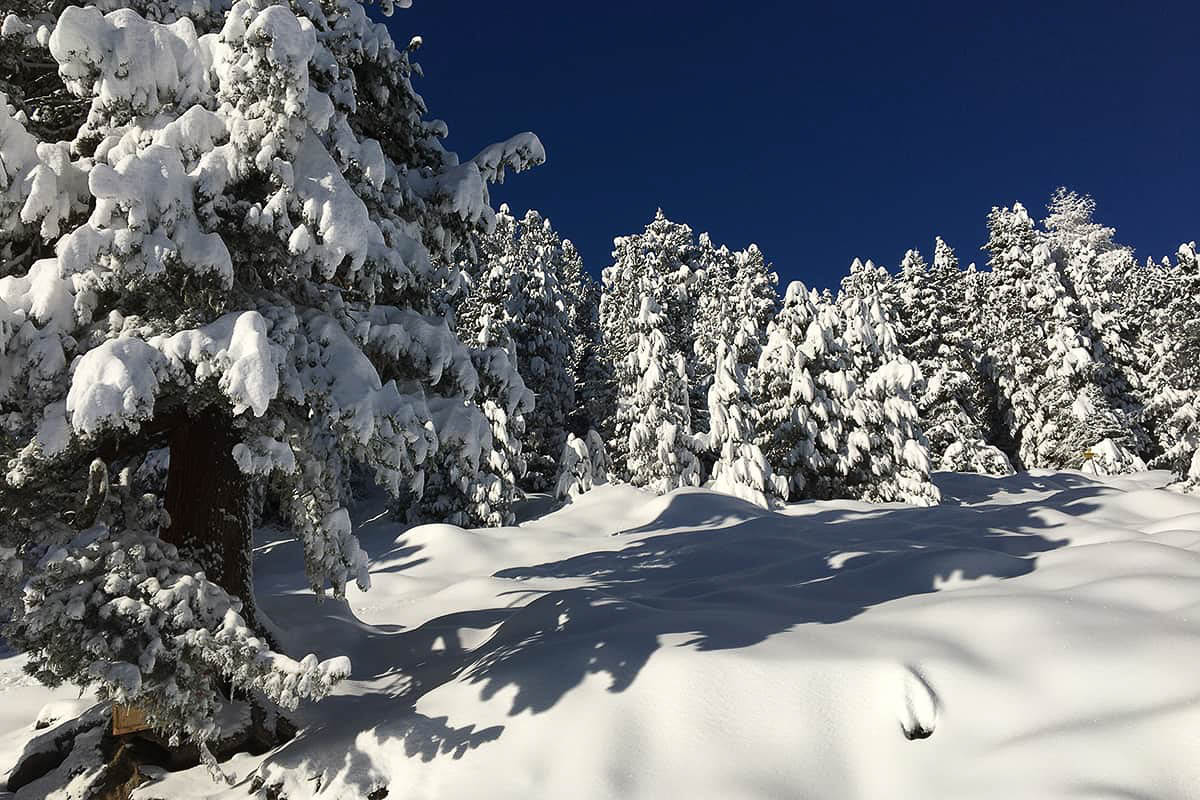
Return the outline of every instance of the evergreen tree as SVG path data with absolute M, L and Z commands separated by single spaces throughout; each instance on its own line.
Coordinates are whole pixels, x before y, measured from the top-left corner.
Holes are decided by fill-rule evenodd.
M 563 238 L 562 243 L 562 273 L 560 281 L 568 304 L 568 331 L 571 339 L 569 371 L 573 381 L 574 405 L 567 410 L 567 427 L 579 437 L 585 437 L 587 431 L 597 428 L 602 415 L 600 395 L 604 394 L 611 377 L 603 372 L 599 320 L 600 289 L 596 281 L 586 272 L 581 255 L 570 240 Z
M 709 390 L 709 409 L 710 429 L 706 435 L 708 449 L 716 453 L 717 458 L 712 471 L 712 489 L 732 495 L 764 507 L 769 507 L 768 494 L 774 491 L 771 469 L 758 445 L 759 411 L 752 405 L 749 387 L 751 378 L 749 374 L 757 360 L 761 349 L 757 342 L 758 333 L 752 321 L 748 320 L 731 345 L 718 341 L 715 357 L 715 374 Z
M 932 463 L 940 470 L 998 475 L 1012 474 L 1012 467 L 1004 453 L 987 443 L 984 420 L 987 410 L 986 394 L 974 341 L 968 331 L 967 283 L 952 249 L 938 236 L 932 266 L 927 266 L 917 250 L 907 252 L 897 279 L 899 315 L 905 323 L 897 328 L 903 353 L 917 365 L 925 379 L 915 390 L 919 413 L 926 434 Z
M 930 506 L 940 501 L 940 494 L 929 478 L 930 467 L 927 446 L 912 393 L 921 378 L 919 368 L 903 356 L 890 315 L 882 304 L 883 285 L 892 280 L 885 270 L 855 260 L 838 301 L 843 317 L 843 338 L 849 358 L 850 390 L 847 418 L 847 432 L 838 452 L 849 495 L 874 502 L 904 502 Z
M 443 405 L 442 410 L 457 420 L 457 431 L 475 430 L 479 439 L 455 438 L 456 446 L 440 448 L 428 461 L 423 492 L 405 503 L 408 519 L 413 522 L 449 522 L 465 527 L 510 525 L 515 521 L 511 507 L 520 494 L 517 482 L 527 469 L 522 451 L 526 415 L 532 410 L 534 399 L 518 371 L 516 349 L 506 323 L 508 277 L 498 245 L 514 235 L 516 222 L 503 205 L 490 235 L 476 238 L 478 260 L 465 264 L 463 287 L 453 294 L 455 330 L 467 347 L 479 379 L 478 391 L 464 403 Z
M 589 431 L 584 439 L 569 433 L 562 455 L 559 460 L 559 473 L 556 480 L 555 493 L 556 498 L 571 500 L 599 485 L 609 482 L 611 477 L 606 451 L 601 440 L 595 431 Z
M 1148 297 L 1153 311 L 1143 313 L 1147 319 L 1141 346 L 1150 365 L 1145 382 L 1147 411 L 1152 421 L 1156 444 L 1154 466 L 1171 470 L 1184 480 L 1189 491 L 1200 489 L 1200 466 L 1195 455 L 1200 444 L 1200 262 L 1194 242 L 1179 246 L 1174 265 L 1169 269 L 1157 270 L 1156 279 L 1140 297 Z
M 693 348 L 691 373 L 693 386 L 693 407 L 701 410 L 696 422 L 697 430 L 708 431 L 708 395 L 716 373 L 716 351 L 721 343 L 731 345 L 738 336 L 750 346 L 760 346 L 765 342 L 766 328 L 779 303 L 776 293 L 777 276 L 772 272 L 759 248 L 752 244 L 744 251 L 732 251 L 725 247 L 716 248 L 707 234 L 702 234 L 699 241 L 699 262 L 701 267 L 693 287 Z
M 819 387 L 811 369 L 824 354 L 830 335 L 820 329 L 816 316 L 816 303 L 802 282 L 793 282 L 788 286 L 780 313 L 769 323 L 766 343 L 761 351 L 756 368 L 751 374 L 750 403 L 760 416 L 755 442 L 772 470 L 770 493 L 782 500 L 803 497 L 813 477 L 821 468 L 816 441 L 820 430 L 830 431 L 831 417 L 835 417 L 829 397 Z
M 807 366 L 816 384 L 815 393 L 816 400 L 811 404 L 811 413 L 817 424 L 816 455 L 812 462 L 813 473 L 808 481 L 806 496 L 817 499 L 843 498 L 856 496 L 848 484 L 852 464 L 846 453 L 846 444 L 854 422 L 849 418 L 852 396 L 857 386 L 853 356 L 847 345 L 844 309 L 827 290 L 818 297 L 811 297 L 815 310 L 815 321 L 809 325 L 802 348 L 808 360 Z
M 573 434 L 569 434 L 559 461 L 559 472 L 555 485 L 555 497 L 570 500 L 592 489 L 594 484 L 591 461 L 585 442 Z
M 1111 432 L 1104 431 L 1117 448 L 1128 452 L 1123 458 L 1136 469 L 1141 462 L 1137 455 L 1148 450 L 1150 442 L 1142 423 L 1142 408 L 1137 399 L 1140 392 L 1140 367 L 1136 347 L 1136 333 L 1122 307 L 1124 283 L 1137 267 L 1131 249 L 1113 242 L 1115 231 L 1094 221 L 1095 204 L 1091 197 L 1060 189 L 1052 197 L 1045 223 L 1048 244 L 1056 261 L 1062 265 L 1063 281 L 1077 308 L 1076 335 L 1089 355 L 1089 368 L 1075 383 L 1087 384 L 1080 395 L 1091 408 L 1090 416 L 1114 419 Z M 1080 420 L 1076 409 L 1076 425 L 1083 432 L 1095 426 L 1087 419 Z
M 1026 462 L 1031 453 L 1024 448 L 1029 444 L 1023 434 L 1036 413 L 1038 402 L 1034 384 L 1044 367 L 1043 340 L 1039 331 L 1033 305 L 1033 252 L 1039 240 L 1032 218 L 1019 202 L 1009 208 L 993 208 L 988 217 L 989 239 L 984 249 L 989 253 L 990 275 L 986 283 L 987 293 L 982 304 L 983 312 L 975 330 L 992 332 L 984 355 L 986 368 L 996 391 L 995 405 L 1001 428 L 1000 439 L 1008 446 L 1003 448 L 1014 464 L 1024 468 L 1037 465 Z
M 214 7 L 157 1 L 152 22 L 133 9 L 55 5 L 53 33 L 21 41 L 57 63 L 62 89 L 88 108 L 85 117 L 30 110 L 34 91 L 21 93 L 22 110 L 0 102 L 8 259 L 0 283 L 0 461 L 9 464 L 0 493 L 4 575 L 22 577 L 24 595 L 4 584 L 5 639 L 30 653 L 38 679 L 94 686 L 102 697 L 139 705 L 156 728 L 203 743 L 219 733 L 214 708 L 226 678 L 290 707 L 302 696 L 319 697 L 349 671 L 346 659 L 289 661 L 256 638 L 250 563 L 251 486 L 263 485 L 297 531 L 314 591 L 368 585 L 366 558 L 351 531 L 345 496 L 348 474 L 362 468 L 396 496 L 420 491 L 423 461 L 440 445 L 431 405 L 470 401 L 480 382 L 470 356 L 432 306 L 472 233 L 491 223 L 486 183 L 543 158 L 537 137 L 523 134 L 462 162 L 441 146 L 443 123 L 430 121 L 409 80 L 416 66 L 359 4 L 339 0 L 296 8 L 255 0 Z M 169 447 L 165 488 L 157 489 L 142 466 Z M 44 18 L 50 4 L 32 9 L 29 26 Z M 9 16 L 6 34 L 27 24 Z
M 575 408 L 573 358 L 572 300 L 564 284 L 566 269 L 562 240 L 538 212 L 530 210 L 519 223 L 515 249 L 509 262 L 510 273 L 506 304 L 506 320 L 515 344 L 518 362 L 526 385 L 534 394 L 535 413 L 526 418 L 525 452 L 528 465 L 523 486 L 532 491 L 544 491 L 551 488 L 557 471 L 556 465 L 566 439 L 567 416 Z
M 577 434 L 604 429 L 615 414 L 615 386 L 612 365 L 606 357 L 607 349 L 601 330 L 599 313 L 601 294 L 600 286 L 585 273 L 576 295 L 575 334 L 572 353 L 576 358 L 575 387 L 576 407 L 570 426 Z
M 707 233 L 702 233 L 699 238 L 696 254 L 696 269 L 691 291 L 691 349 L 685 351 L 690 366 L 693 421 L 698 431 L 709 431 L 709 394 L 716 372 L 716 351 L 721 344 L 731 342 L 738 327 L 737 319 L 728 305 L 737 292 L 736 255 L 726 246 L 716 247 Z
M 696 454 L 697 446 L 691 425 L 687 372 L 682 354 L 670 348 L 664 330 L 669 320 L 650 295 L 644 297 L 637 318 L 637 348 L 627 357 L 626 374 L 638 376 L 636 391 L 619 407 L 628 427 L 628 469 L 631 484 L 662 494 L 683 486 L 698 486 L 700 482 L 700 464 Z
M 1163 436 L 1168 436 L 1166 422 L 1182 402 L 1181 387 L 1174 386 L 1173 375 L 1177 369 L 1175 353 L 1180 344 L 1180 331 L 1191 321 L 1186 313 L 1181 320 L 1176 312 L 1182 309 L 1177 300 L 1190 299 L 1188 288 L 1176 281 L 1187 272 L 1190 249 L 1188 245 L 1182 245 L 1177 255 L 1177 270 L 1166 257 L 1157 263 L 1148 258 L 1143 267 L 1131 271 L 1123 283 L 1122 312 L 1135 332 L 1134 346 L 1140 379 L 1136 397 L 1142 408 L 1142 423 L 1150 440 L 1145 455 L 1149 460 L 1159 461 L 1170 444 Z
M 1129 250 L 1113 243 L 1111 230 L 1093 222 L 1094 204 L 1090 198 L 1061 190 L 1052 198 L 1044 232 L 1036 229 L 1022 207 L 994 211 L 989 218 L 989 245 L 994 267 L 990 300 L 991 322 L 999 334 L 988 358 L 1002 394 L 1010 433 L 1023 467 L 1088 467 L 1106 471 L 1136 469 L 1149 441 L 1141 421 L 1143 412 L 1137 400 L 1139 376 L 1135 331 L 1126 323 L 1121 307 L 1122 285 L 1135 267 Z M 1093 457 L 1097 452 L 1110 453 L 1098 462 Z
M 494 232 L 479 238 L 480 263 L 470 268 L 474 289 L 457 310 L 459 328 L 477 336 L 487 318 L 490 325 L 500 324 L 525 386 L 533 394 L 536 413 L 523 416 L 522 453 L 527 468 L 519 477 L 523 488 L 540 492 L 551 487 L 557 471 L 556 464 L 566 438 L 567 418 L 575 409 L 576 358 L 574 350 L 578 336 L 579 312 L 575 291 L 586 291 L 580 258 L 570 242 L 565 243 L 539 213 L 531 210 L 519 221 L 512 217 L 507 206 L 501 206 Z
M 614 239 L 613 264 L 603 271 L 599 314 L 605 366 L 612 373 L 613 400 L 603 433 L 612 450 L 613 461 L 618 473 L 632 475 L 628 467 L 630 434 L 636 417 L 631 409 L 638 407 L 635 397 L 641 390 L 642 375 L 635 369 L 640 362 L 635 356 L 644 333 L 640 320 L 644 301 L 648 298 L 655 309 L 655 328 L 663 340 L 663 358 L 673 362 L 677 354 L 684 365 L 684 380 L 689 380 L 686 354 L 693 353 L 692 290 L 699 268 L 698 249 L 690 227 L 667 220 L 661 209 L 642 233 Z
M 612 463 L 609 457 L 607 448 L 600 434 L 594 430 L 589 430 L 584 438 L 584 442 L 588 450 L 588 455 L 591 462 L 593 479 L 595 483 L 608 483 L 615 480 Z

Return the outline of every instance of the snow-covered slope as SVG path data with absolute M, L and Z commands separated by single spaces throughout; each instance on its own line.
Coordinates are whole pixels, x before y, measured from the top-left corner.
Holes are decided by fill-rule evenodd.
M 232 789 L 215 785 L 201 768 L 143 786 L 139 798 L 245 797 L 256 776 L 293 798 L 362 798 L 385 785 L 394 798 L 832 798 L 1194 798 L 1200 789 L 1200 500 L 1161 490 L 1162 472 L 1102 481 L 1074 473 L 1035 473 L 1003 478 L 939 474 L 944 504 L 929 509 L 839 502 L 796 504 L 777 514 L 703 489 L 653 497 L 624 486 L 599 487 L 568 506 L 513 528 L 469 531 L 442 525 L 404 530 L 365 506 L 359 530 L 372 559 L 372 591 L 316 605 L 307 590 L 293 541 L 264 541 L 258 557 L 259 600 L 297 651 L 352 655 L 354 673 L 335 695 L 302 711 L 299 737 L 265 757 L 240 756 L 225 765 L 238 782 Z M 5 705 L 25 688 L 0 687 Z

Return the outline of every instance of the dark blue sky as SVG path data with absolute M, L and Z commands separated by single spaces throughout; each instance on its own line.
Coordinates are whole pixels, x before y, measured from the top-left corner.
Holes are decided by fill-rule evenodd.
M 579 246 L 593 274 L 608 264 L 612 236 L 640 231 L 660 205 L 669 216 L 734 247 L 757 241 L 785 282 L 799 278 L 814 286 L 833 285 L 856 255 L 895 268 L 905 248 L 917 246 L 930 256 L 935 233 L 955 246 L 963 263 L 979 260 L 988 208 L 1021 200 L 1040 217 L 1052 188 L 1062 184 L 1095 195 L 1102 220 L 1142 256 L 1171 254 L 1179 242 L 1200 237 L 1200 46 L 1200 4 L 1193 2 L 1117 3 L 891 3 L 709 2 L 702 0 L 614 2 L 415 0 L 413 9 L 397 10 L 391 24 L 399 43 L 421 33 L 425 46 L 416 54 L 427 75 L 415 83 L 435 115 L 450 124 L 449 145 L 467 159 L 486 144 L 525 129 L 537 132 L 548 149 L 548 163 L 495 189 L 492 200 L 541 210 Z

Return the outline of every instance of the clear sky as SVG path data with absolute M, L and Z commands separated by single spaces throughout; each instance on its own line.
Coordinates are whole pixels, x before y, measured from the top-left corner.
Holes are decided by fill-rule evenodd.
M 835 284 L 856 255 L 894 268 L 906 248 L 917 245 L 929 257 L 937 233 L 956 248 L 963 263 L 979 260 L 989 207 L 1021 201 L 1040 218 L 1050 192 L 1060 184 L 1095 195 L 1100 220 L 1117 228 L 1120 240 L 1157 259 L 1200 232 L 1200 2 L 827 3 L 683 0 L 641 0 L 637 2 L 414 0 L 413 9 L 397 11 L 390 24 L 400 44 L 419 33 L 425 41 L 416 58 L 427 74 L 415 82 L 435 117 L 448 121 L 450 146 L 467 159 L 484 145 L 524 129 L 537 132 L 547 148 L 548 162 L 493 189 L 493 203 L 538 209 L 579 246 L 593 274 L 608 264 L 613 236 L 640 231 L 660 205 L 668 216 L 733 247 L 758 242 L 785 282 L 798 278 L 818 287 Z

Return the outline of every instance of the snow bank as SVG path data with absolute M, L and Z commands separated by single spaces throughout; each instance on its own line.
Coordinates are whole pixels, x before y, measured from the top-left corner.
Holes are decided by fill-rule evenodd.
M 470 531 L 443 525 L 401 529 L 368 503 L 355 526 L 372 558 L 371 591 L 314 606 L 287 540 L 262 544 L 256 569 L 260 604 L 288 634 L 293 650 L 350 654 L 355 673 L 320 705 L 301 709 L 299 737 L 264 757 L 239 757 L 225 765 L 238 781 L 231 789 L 213 785 L 202 769 L 171 775 L 138 789 L 138 798 L 243 797 L 256 777 L 292 798 L 360 798 L 383 786 L 404 798 L 475 798 L 485 783 L 488 798 L 933 798 L 1193 797 L 1200 775 L 1195 735 L 1200 719 L 1194 672 L 1200 645 L 1200 500 L 1163 491 L 1165 472 L 1099 479 L 1070 471 L 998 477 L 938 474 L 944 504 L 927 508 L 842 501 L 794 504 L 777 513 L 705 490 L 682 490 L 657 498 L 622 485 L 600 486 L 559 510 L 516 527 Z

